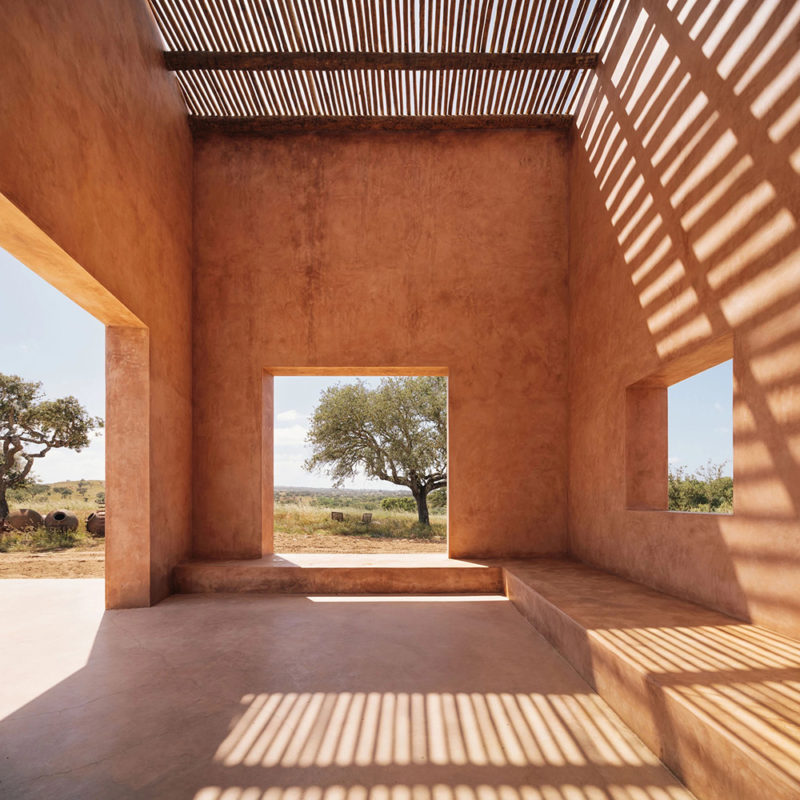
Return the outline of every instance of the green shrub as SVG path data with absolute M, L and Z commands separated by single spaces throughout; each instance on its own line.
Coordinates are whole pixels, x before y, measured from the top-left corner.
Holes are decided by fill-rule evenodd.
M 85 536 L 79 532 L 53 529 L 40 528 L 32 531 L 11 531 L 0 534 L 0 552 L 23 551 L 46 551 L 70 548 L 79 543 Z
M 706 465 L 691 473 L 682 465 L 670 471 L 668 476 L 669 510 L 718 513 L 733 513 L 733 478 L 722 474 L 727 462 L 715 464 L 709 461 Z
M 428 495 L 428 504 L 431 510 L 439 510 L 446 509 L 447 505 L 447 487 L 435 490 Z
M 386 511 L 398 511 L 415 512 L 417 508 L 416 503 L 413 497 L 386 497 L 381 500 L 381 508 Z

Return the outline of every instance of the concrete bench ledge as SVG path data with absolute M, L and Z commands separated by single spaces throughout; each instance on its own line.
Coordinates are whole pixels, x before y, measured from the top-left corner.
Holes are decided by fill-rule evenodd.
M 702 800 L 797 800 L 800 796 L 800 642 L 575 562 L 552 559 L 507 563 L 504 568 L 505 593 L 522 613 L 686 785 Z
M 500 565 L 450 559 L 444 554 L 302 554 L 273 555 L 259 559 L 239 561 L 197 561 L 181 563 L 174 571 L 175 590 L 181 593 L 227 592 L 265 592 L 303 594 L 380 594 L 503 593 L 502 569 Z

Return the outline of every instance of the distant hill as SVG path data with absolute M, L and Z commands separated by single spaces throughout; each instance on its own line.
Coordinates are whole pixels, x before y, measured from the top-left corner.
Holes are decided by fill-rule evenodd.
M 333 488 L 305 487 L 275 486 L 274 489 L 275 494 L 283 493 L 296 495 L 337 497 L 335 496 L 350 497 L 365 497 L 378 498 L 400 496 L 411 496 L 410 489 L 387 490 L 375 489 L 355 489 Z
M 88 491 L 105 491 L 105 480 L 94 480 L 84 479 L 81 481 L 76 480 L 70 481 L 62 481 L 51 483 L 37 483 L 38 486 L 45 486 L 51 489 L 57 488 L 69 488 L 76 492 L 79 484 L 83 482 L 90 485 Z
M 31 486 L 8 491 L 9 506 L 13 508 L 22 507 L 32 508 L 42 513 L 59 508 L 75 511 L 95 510 L 101 504 L 100 494 L 104 501 L 105 487 L 105 480 L 76 480 L 50 483 L 37 483 Z

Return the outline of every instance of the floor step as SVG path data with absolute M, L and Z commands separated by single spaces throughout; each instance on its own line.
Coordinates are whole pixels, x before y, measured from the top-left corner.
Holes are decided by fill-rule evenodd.
M 503 590 L 502 570 L 500 566 L 450 559 L 444 554 L 302 554 L 274 555 L 248 561 L 199 561 L 185 562 L 174 569 L 175 591 L 183 593 L 230 592 L 268 592 L 290 594 L 430 594 L 459 593 L 478 594 L 487 593 L 500 594 Z
M 800 796 L 800 642 L 575 562 L 551 559 L 506 564 L 504 570 L 505 592 L 519 610 L 538 629 L 697 797 L 706 800 L 798 800 Z

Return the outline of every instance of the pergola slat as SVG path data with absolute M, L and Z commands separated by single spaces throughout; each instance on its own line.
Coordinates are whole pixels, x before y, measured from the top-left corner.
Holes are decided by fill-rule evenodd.
M 378 131 L 445 130 L 512 129 L 568 128 L 572 119 L 571 115 L 545 114 L 525 114 L 513 115 L 491 114 L 456 115 L 330 116 L 315 116 L 311 115 L 248 117 L 216 116 L 190 116 L 190 126 L 195 134 L 211 134 L 215 133 L 260 135 L 272 133 L 327 131 Z
M 167 69 L 174 71 L 216 70 L 301 70 L 328 71 L 369 69 L 392 70 L 403 69 L 423 71 L 458 69 L 509 70 L 550 69 L 557 70 L 590 69 L 597 66 L 599 56 L 595 53 L 408 53 L 278 52 L 270 53 L 191 51 L 187 52 L 170 51 L 163 53 Z
M 235 132 L 290 130 L 403 130 L 486 127 L 548 127 L 565 125 L 597 61 L 613 0 L 329 0 L 148 0 L 165 43 L 164 63 L 176 75 L 195 129 Z

